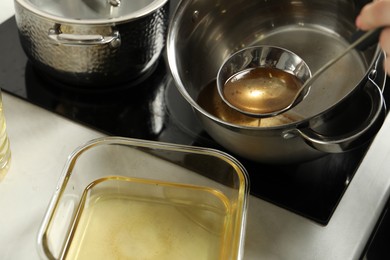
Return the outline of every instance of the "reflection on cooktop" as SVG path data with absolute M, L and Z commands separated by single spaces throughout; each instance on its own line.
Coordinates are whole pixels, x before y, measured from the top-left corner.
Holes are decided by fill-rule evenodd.
M 0 84 L 4 91 L 65 117 L 108 134 L 136 138 L 183 144 L 209 147 L 224 150 L 221 146 L 215 143 L 203 130 L 191 108 L 175 87 L 172 79 L 167 70 L 165 60 L 161 58 L 153 73 L 147 78 L 121 86 L 115 86 L 109 89 L 89 90 L 83 90 L 55 82 L 38 72 L 28 61 L 19 44 L 15 19 L 12 18 L 0 25 L 0 35 L 4 36 L 0 42 L 0 55 L 2 59 L 0 66 Z M 310 162 L 292 165 L 267 165 L 251 162 L 236 156 L 249 172 L 252 194 L 322 224 L 326 224 L 330 218 L 367 149 L 367 145 L 354 151 L 342 154 L 333 154 Z
M 62 83 L 52 81 L 38 71 L 28 62 L 26 66 L 25 76 L 26 98 L 30 101 L 40 105 L 54 112 L 73 119 L 108 133 L 114 133 L 125 136 L 133 136 L 137 138 L 142 138 L 155 139 L 159 135 L 163 128 L 163 123 L 165 115 L 164 109 L 165 105 L 163 99 L 166 76 L 164 65 L 159 63 L 159 69 L 155 71 L 153 77 L 147 79 L 141 84 L 134 84 L 113 89 L 82 89 L 60 84 Z
M 154 72 L 146 79 L 107 89 L 82 89 L 57 82 L 36 70 L 30 62 L 26 63 L 25 77 L 26 99 L 31 102 L 64 116 L 108 134 L 191 145 L 196 141 L 200 145 L 215 144 L 203 131 L 201 127 L 193 116 L 191 107 L 187 104 L 173 84 L 172 78 L 167 73 L 165 62 L 161 59 Z

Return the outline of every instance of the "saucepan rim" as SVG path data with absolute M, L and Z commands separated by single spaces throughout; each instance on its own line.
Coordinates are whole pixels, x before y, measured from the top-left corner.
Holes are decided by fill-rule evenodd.
M 125 15 L 117 17 L 110 18 L 104 17 L 97 19 L 79 19 L 64 17 L 52 14 L 44 10 L 42 10 L 31 2 L 31 0 L 15 0 L 15 3 L 17 3 L 24 7 L 25 9 L 30 11 L 39 16 L 49 19 L 64 23 L 72 24 L 95 25 L 103 25 L 109 23 L 118 23 L 127 22 L 131 20 L 135 20 L 141 18 L 150 14 L 164 6 L 169 0 L 152 0 L 152 2 L 144 7 L 140 9 L 135 12 L 131 12 Z

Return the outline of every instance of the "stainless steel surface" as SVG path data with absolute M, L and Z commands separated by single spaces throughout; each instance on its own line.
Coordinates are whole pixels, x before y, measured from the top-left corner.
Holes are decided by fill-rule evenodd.
M 120 83 L 145 76 L 153 70 L 164 47 L 169 8 L 167 0 L 139 1 L 132 5 L 133 0 L 116 8 L 121 11 L 113 18 L 108 17 L 104 14 L 90 10 L 95 16 L 83 16 L 84 13 L 71 12 L 75 9 L 83 11 L 83 7 L 78 9 L 72 4 L 61 1 L 61 6 L 56 6 L 56 2 L 46 1 L 15 0 L 15 9 L 20 38 L 24 50 L 33 64 L 45 74 L 66 83 L 93 88 L 100 85 L 109 86 L 115 83 Z M 68 13 L 67 8 L 71 8 Z M 97 3 L 102 0 L 96 0 Z
M 312 87 L 311 94 L 293 109 L 285 113 L 304 119 L 287 125 L 259 129 L 255 127 L 242 127 L 225 122 L 205 111 L 196 101 L 199 91 L 216 77 L 218 69 L 226 58 L 236 51 L 248 46 L 266 44 L 285 48 L 299 55 L 308 65 L 313 74 L 330 59 L 343 51 L 350 44 L 347 40 L 355 32 L 354 19 L 361 7 L 354 1 L 334 0 L 325 2 L 321 1 L 234 1 L 224 0 L 216 6 L 208 1 L 182 1 L 176 12 L 168 33 L 167 48 L 169 65 L 177 86 L 180 91 L 193 108 L 206 130 L 215 140 L 234 153 L 252 160 L 270 163 L 288 163 L 312 159 L 325 154 L 306 144 L 304 139 L 299 136 L 288 135 L 292 129 L 306 128 L 310 131 L 317 132 L 320 126 L 324 131 L 319 133 L 325 135 L 330 139 L 341 138 L 328 133 L 332 129 L 324 129 L 322 118 L 329 109 L 351 94 L 355 89 L 360 88 L 368 82 L 370 73 L 375 74 L 377 61 L 381 51 L 375 47 L 362 52 L 352 51 L 319 78 Z M 351 121 L 339 121 L 339 128 L 348 127 Z M 378 86 L 383 89 L 385 79 L 376 79 Z M 280 147 L 278 152 L 272 147 Z

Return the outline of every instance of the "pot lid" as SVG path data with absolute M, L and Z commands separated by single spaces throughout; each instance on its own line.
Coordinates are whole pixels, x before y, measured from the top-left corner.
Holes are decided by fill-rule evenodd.
M 109 19 L 112 23 L 119 20 L 127 20 L 134 19 L 148 15 L 160 7 L 168 1 L 166 0 L 132 0 L 130 1 L 124 0 L 49 0 L 15 0 L 20 4 L 29 10 L 42 16 L 58 20 L 72 20 L 79 23 L 81 19 L 88 22 L 105 20 Z

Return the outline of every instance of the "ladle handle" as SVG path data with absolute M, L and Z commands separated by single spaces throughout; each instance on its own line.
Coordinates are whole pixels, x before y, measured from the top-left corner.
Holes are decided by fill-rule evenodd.
M 311 85 L 321 74 L 335 63 L 347 54 L 353 49 L 358 46 L 362 47 L 368 44 L 372 44 L 373 39 L 376 37 L 377 40 L 382 29 L 381 27 L 378 28 L 374 29 L 364 33 L 363 35 L 358 35 L 356 36 L 361 36 L 356 40 L 346 49 L 339 55 L 328 62 L 313 74 L 312 77 L 307 80 L 304 84 L 301 90 L 302 92 L 307 87 Z
M 383 28 L 381 27 L 372 31 L 365 40 L 361 41 L 360 43 L 356 45 L 355 49 L 362 51 L 364 51 L 375 44 L 379 42 L 379 37 L 381 32 Z M 350 42 L 353 43 L 366 33 L 366 31 L 358 30 L 352 35 L 351 40 Z

